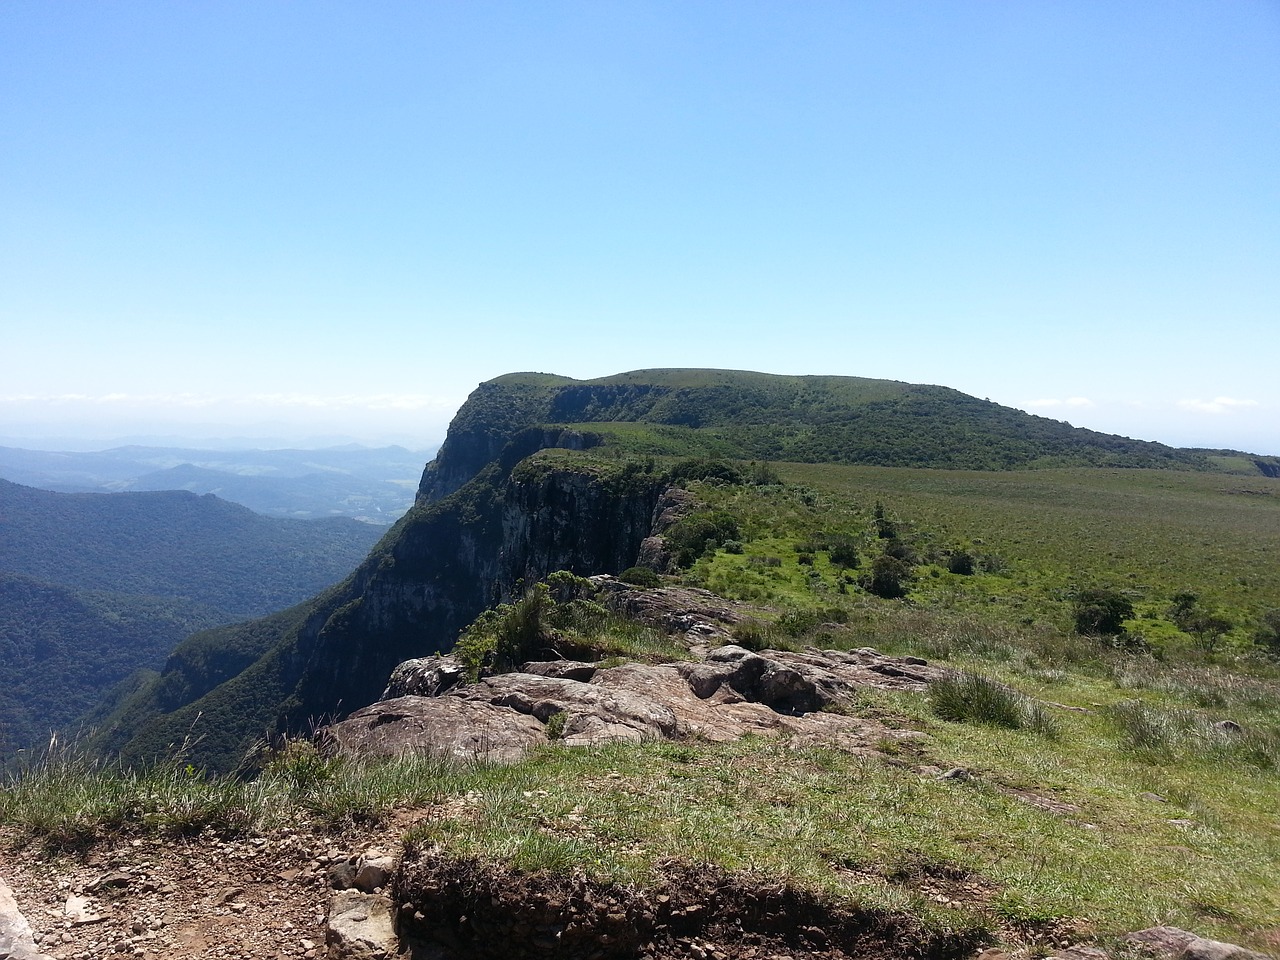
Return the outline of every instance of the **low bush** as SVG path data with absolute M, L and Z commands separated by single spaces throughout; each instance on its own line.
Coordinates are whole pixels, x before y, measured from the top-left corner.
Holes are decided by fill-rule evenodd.
M 969 673 L 963 673 L 936 681 L 930 686 L 930 702 L 934 714 L 942 719 L 957 722 L 967 722 L 1010 729 L 1029 729 L 1049 737 L 1057 735 L 1056 723 L 1043 706 L 1015 691 L 986 677 Z
M 642 566 L 633 566 L 619 573 L 619 579 L 632 585 L 644 588 L 653 588 L 659 586 L 662 581 L 660 575 L 650 567 Z

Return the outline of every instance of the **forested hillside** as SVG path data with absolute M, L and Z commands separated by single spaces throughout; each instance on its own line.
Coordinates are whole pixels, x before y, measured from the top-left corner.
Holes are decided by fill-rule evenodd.
M 263 517 L 246 508 L 210 495 L 199 496 L 183 491 L 117 494 L 59 494 L 0 481 L 0 569 L 69 587 L 129 594 L 180 597 L 216 608 L 231 618 L 246 618 L 288 606 L 332 582 L 353 568 L 382 534 L 381 529 L 346 518 L 302 522 Z
M 158 669 L 172 649 L 192 631 L 263 615 L 292 605 L 344 576 L 362 560 L 382 530 L 353 520 L 297 521 L 270 519 L 214 497 L 178 492 L 143 494 L 58 494 L 0 481 L 0 757 L 47 739 L 53 729 L 67 733 L 81 715 L 97 705 L 105 692 L 141 668 Z
M 694 453 L 779 461 L 994 470 L 1034 467 L 1101 466 L 1273 472 L 1280 460 L 1218 451 L 1194 451 L 1087 430 L 973 397 L 946 387 L 849 377 L 783 376 L 737 371 L 701 370 L 645 370 L 583 382 L 542 374 L 510 374 L 482 384 L 458 413 L 440 460 L 447 459 L 447 445 L 473 447 L 484 460 L 496 455 L 492 442 L 517 427 L 578 425 L 588 433 L 608 433 L 612 443 L 638 451 L 682 455 Z

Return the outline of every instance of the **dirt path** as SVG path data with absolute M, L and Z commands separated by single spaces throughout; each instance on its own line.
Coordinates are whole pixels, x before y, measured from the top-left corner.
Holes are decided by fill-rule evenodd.
M 0 874 L 13 889 L 16 902 L 32 928 L 40 950 L 54 959 L 126 956 L 169 958 L 308 958 L 325 956 L 325 912 L 330 892 L 328 867 L 381 839 L 372 835 L 343 837 L 340 841 L 301 831 L 287 831 L 273 837 L 228 841 L 206 836 L 190 840 L 138 839 L 99 845 L 82 857 L 65 854 L 46 856 L 38 848 L 16 849 L 13 837 L 0 834 Z

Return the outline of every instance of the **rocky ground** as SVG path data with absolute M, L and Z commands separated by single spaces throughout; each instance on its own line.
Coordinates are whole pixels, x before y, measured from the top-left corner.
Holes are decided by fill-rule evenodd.
M 30 925 L 40 952 L 52 958 L 92 958 L 118 956 L 169 958 L 311 958 L 325 956 L 325 923 L 330 893 L 329 868 L 351 854 L 331 838 L 290 831 L 273 837 L 228 841 L 206 836 L 183 840 L 141 839 L 95 847 L 85 856 L 60 855 L 49 857 L 15 847 L 11 837 L 0 837 L 7 855 L 0 876 L 14 888 L 16 901 Z M 353 847 L 372 842 L 374 837 L 351 838 Z
M 331 958 L 335 960 L 499 960 L 869 960 L 874 957 L 892 960 L 1025 960 L 1032 956 L 1074 960 L 1109 960 L 1113 957 L 1165 960 L 1268 960 L 1261 955 L 1168 927 L 1136 932 L 1112 954 L 1075 940 L 1067 929 L 1034 950 L 987 947 L 979 931 L 925 932 L 912 918 L 859 911 L 787 887 L 673 864 L 667 879 L 649 890 L 603 886 L 580 877 L 527 874 L 425 851 L 401 863 L 395 852 L 371 846 L 388 835 L 386 830 L 335 839 L 286 830 L 273 837 L 231 842 L 199 837 L 184 843 L 139 840 L 103 846 L 84 857 L 34 857 L 17 852 L 10 836 L 0 835 L 7 856 L 0 885 L 0 960 L 50 960 L 129 957 L 197 958 Z M 9 900 L 5 880 L 22 892 Z

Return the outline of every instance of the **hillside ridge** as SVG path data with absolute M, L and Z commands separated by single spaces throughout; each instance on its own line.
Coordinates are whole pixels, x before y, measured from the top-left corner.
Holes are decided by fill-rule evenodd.
M 436 457 L 425 467 L 415 506 L 347 580 L 301 607 L 289 626 L 238 648 L 261 650 L 261 656 L 241 672 L 214 685 L 195 659 L 178 651 L 162 684 L 203 693 L 186 704 L 157 707 L 158 687 L 138 694 L 103 742 L 132 756 L 154 755 L 182 739 L 197 716 L 209 725 L 205 761 L 225 767 L 265 730 L 292 731 L 312 718 L 341 716 L 374 700 L 398 661 L 450 649 L 460 632 L 480 612 L 559 568 L 584 576 L 619 572 L 634 564 L 655 520 L 651 515 L 675 458 L 714 455 L 746 460 L 1014 470 L 1018 467 L 1095 466 L 1215 472 L 1211 458 L 1152 443 L 1098 434 L 941 388 L 862 378 L 785 376 L 725 370 L 672 369 L 626 373 L 587 381 L 540 373 L 510 373 L 481 384 L 460 408 Z M 577 460 L 533 455 L 555 449 L 590 454 Z

